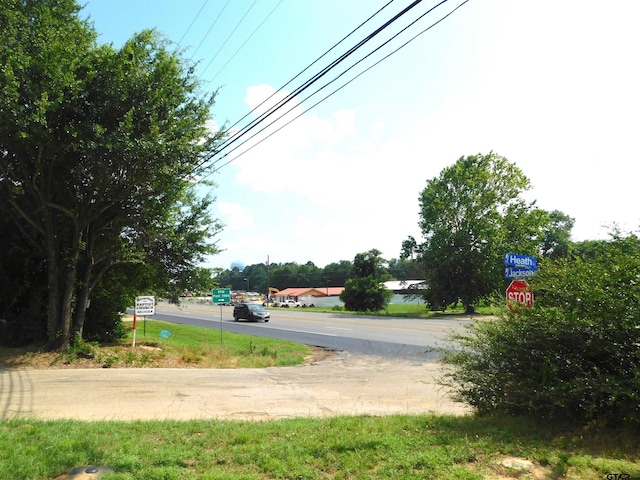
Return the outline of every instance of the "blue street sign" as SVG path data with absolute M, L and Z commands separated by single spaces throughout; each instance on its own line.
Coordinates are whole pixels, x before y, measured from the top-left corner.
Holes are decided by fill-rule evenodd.
M 503 278 L 508 280 L 523 279 L 527 279 L 535 277 L 537 274 L 538 269 L 536 265 L 536 269 L 523 268 L 505 267 L 503 274 Z
M 538 270 L 537 260 L 536 257 L 516 254 L 508 253 L 504 255 L 504 266 L 509 267 L 516 267 L 522 269 L 526 269 L 536 271 Z

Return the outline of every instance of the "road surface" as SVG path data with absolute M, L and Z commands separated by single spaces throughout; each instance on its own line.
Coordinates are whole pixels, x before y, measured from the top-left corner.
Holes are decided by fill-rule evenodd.
M 233 307 L 189 302 L 185 300 L 180 307 L 172 304 L 161 303 L 156 306 L 156 315 L 148 318 L 210 328 L 220 328 L 231 332 L 291 340 L 306 344 L 340 351 L 415 359 L 434 360 L 439 357 L 438 349 L 446 345 L 446 338 L 450 333 L 463 330 L 466 325 L 473 321 L 472 317 L 462 316 L 421 319 L 310 312 L 303 309 L 271 309 L 271 322 L 234 322 L 232 315 Z

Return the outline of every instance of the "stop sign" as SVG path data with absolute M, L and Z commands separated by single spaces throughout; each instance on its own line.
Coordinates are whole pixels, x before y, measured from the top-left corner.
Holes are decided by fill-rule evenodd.
M 506 298 L 508 307 L 513 311 L 513 303 L 519 303 L 532 309 L 534 299 L 532 290 L 527 282 L 523 280 L 513 280 L 506 290 Z

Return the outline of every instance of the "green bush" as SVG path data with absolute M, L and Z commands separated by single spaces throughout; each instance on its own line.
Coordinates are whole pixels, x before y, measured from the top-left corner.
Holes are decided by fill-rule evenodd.
M 572 256 L 553 262 L 549 260 L 541 262 L 539 278 L 532 283 L 536 297 L 536 308 L 503 313 L 497 320 L 477 322 L 465 333 L 453 337 L 456 347 L 445 354 L 445 361 L 458 367 L 448 377 L 447 383 L 455 389 L 458 399 L 473 405 L 481 412 L 497 412 L 533 415 L 543 418 L 585 422 L 601 420 L 613 423 L 628 421 L 640 424 L 640 241 L 634 234 L 624 237 L 615 234 L 611 240 L 576 245 Z

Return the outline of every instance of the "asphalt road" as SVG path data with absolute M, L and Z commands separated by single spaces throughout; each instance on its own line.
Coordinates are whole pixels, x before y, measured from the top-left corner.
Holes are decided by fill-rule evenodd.
M 156 315 L 147 318 L 172 322 L 259 336 L 291 340 L 310 345 L 357 354 L 363 354 L 414 359 L 434 360 L 439 357 L 438 349 L 447 345 L 447 337 L 450 333 L 463 330 L 473 319 L 467 316 L 425 319 L 417 319 L 310 312 L 299 309 L 271 309 L 271 322 L 234 322 L 232 315 L 233 307 L 198 303 L 185 302 L 179 306 L 163 303 L 156 306 Z

